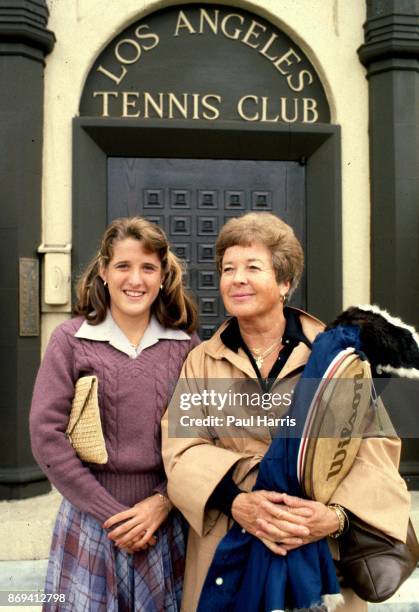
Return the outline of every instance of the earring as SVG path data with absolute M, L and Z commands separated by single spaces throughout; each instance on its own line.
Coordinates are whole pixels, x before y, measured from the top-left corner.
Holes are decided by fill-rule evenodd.
M 107 287 L 108 283 L 106 280 L 104 281 L 103 282 L 104 287 Z
M 285 294 L 281 294 L 281 298 L 280 298 L 283 304 L 284 303 L 285 303 L 287 299 L 287 295 Z
M 160 285 L 160 290 L 164 289 L 163 288 L 163 284 Z

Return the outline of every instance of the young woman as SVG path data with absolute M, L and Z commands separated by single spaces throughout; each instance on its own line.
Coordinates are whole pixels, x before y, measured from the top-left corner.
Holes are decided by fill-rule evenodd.
M 168 402 L 170 391 L 190 350 L 199 343 L 195 330 L 197 320 L 196 307 L 184 290 L 182 283 L 182 268 L 169 247 L 164 232 L 143 218 L 116 219 L 105 231 L 100 249 L 83 274 L 78 285 L 76 312 L 78 316 L 60 325 L 53 333 L 36 380 L 30 418 L 33 453 L 44 472 L 64 497 L 55 526 L 45 588 L 46 592 L 63 594 L 66 604 L 46 605 L 47 610 L 60 609 L 95 612 L 109 612 L 138 610 L 152 612 L 179 611 L 183 569 L 183 541 L 181 525 L 166 495 L 166 482 L 161 455 L 160 421 Z M 77 380 L 86 375 L 97 375 L 101 420 L 109 461 L 103 465 L 82 463 L 65 435 Z

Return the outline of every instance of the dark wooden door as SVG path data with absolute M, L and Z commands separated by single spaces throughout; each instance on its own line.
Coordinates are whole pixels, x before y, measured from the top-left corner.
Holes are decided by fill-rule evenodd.
M 110 158 L 108 160 L 108 222 L 118 217 L 139 215 L 148 218 L 164 229 L 175 253 L 186 263 L 186 283 L 195 295 L 199 305 L 200 317 L 200 334 L 202 339 L 208 339 L 226 315 L 218 290 L 218 277 L 214 262 L 214 246 L 219 230 L 228 219 L 252 211 L 270 211 L 278 215 L 293 227 L 304 248 L 306 241 L 305 185 L 305 168 L 296 162 L 196 159 Z M 291 300 L 294 305 L 304 308 L 306 304 L 305 278 Z

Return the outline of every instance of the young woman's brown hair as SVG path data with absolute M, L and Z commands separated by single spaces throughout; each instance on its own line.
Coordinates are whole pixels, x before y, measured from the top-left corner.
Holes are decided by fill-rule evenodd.
M 183 269 L 180 262 L 170 249 L 165 233 L 158 226 L 147 220 L 140 217 L 115 219 L 108 227 L 103 236 L 99 251 L 89 263 L 77 284 L 77 301 L 74 308 L 75 314 L 82 315 L 93 325 L 99 324 L 105 319 L 107 310 L 109 306 L 109 293 L 99 273 L 101 267 L 107 268 L 113 256 L 113 247 L 116 242 L 129 238 L 140 240 L 147 251 L 157 254 L 161 263 L 164 278 L 163 287 L 152 306 L 152 311 L 160 323 L 165 327 L 181 329 L 189 333 L 196 330 L 198 320 L 196 303 L 183 287 Z

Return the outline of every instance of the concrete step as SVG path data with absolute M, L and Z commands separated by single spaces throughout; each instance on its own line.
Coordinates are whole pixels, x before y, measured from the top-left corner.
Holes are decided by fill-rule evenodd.
M 61 498 L 58 492 L 54 490 L 48 494 L 29 499 L 0 502 L 0 561 L 18 561 L 25 560 L 44 559 L 48 557 L 53 528 Z
M 21 612 L 39 612 L 43 606 L 27 606 L 19 605 L 19 607 L 13 606 L 2 605 L 7 601 L 9 592 L 15 592 L 28 591 L 37 593 L 43 591 L 48 560 L 42 559 L 40 560 L 2 561 L 0 561 L 0 606 L 1 610 L 5 610 L 9 609 Z
M 5 561 L 0 561 L 0 591 L 16 591 L 20 590 L 35 591 L 43 591 L 48 560 L 43 558 L 42 560 Z

